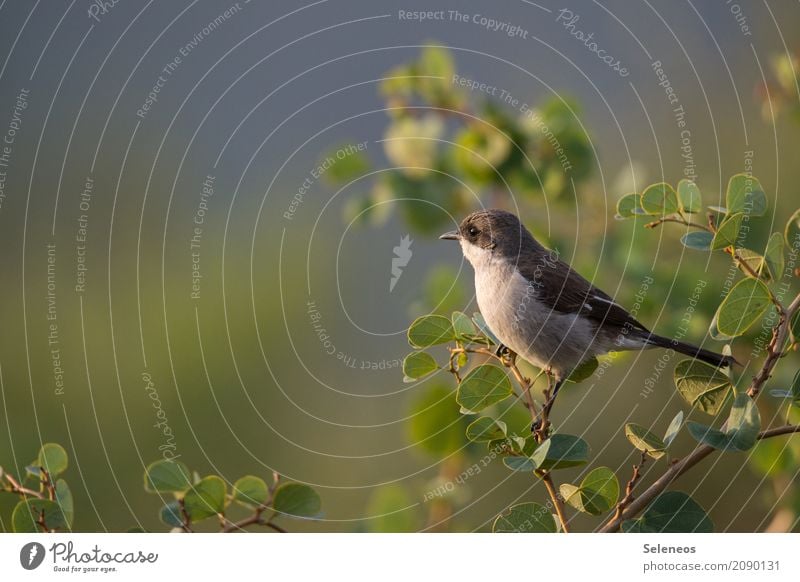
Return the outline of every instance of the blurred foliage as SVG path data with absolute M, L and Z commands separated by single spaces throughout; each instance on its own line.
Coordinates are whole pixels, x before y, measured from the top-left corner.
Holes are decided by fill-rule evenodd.
M 410 421 L 425 428 L 412 431 L 411 438 L 432 455 L 441 457 L 459 451 L 475 456 L 475 445 L 483 444 L 512 471 L 531 474 L 548 484 L 551 502 L 546 506 L 528 502 L 511 506 L 494 521 L 493 531 L 554 531 L 568 527 L 561 503 L 587 515 L 602 517 L 627 532 L 708 532 L 714 527 L 704 509 L 685 492 L 658 490 L 649 504 L 630 518 L 622 519 L 646 459 L 671 466 L 672 445 L 683 426 L 697 444 L 724 452 L 751 451 L 749 466 L 775 480 L 791 482 L 798 465 L 796 437 L 789 447 L 761 442 L 763 429 L 758 397 L 779 361 L 800 346 L 796 322 L 800 299 L 787 294 L 796 276 L 795 263 L 800 245 L 797 211 L 793 214 L 782 231 L 768 235 L 762 246 L 748 247 L 749 222 L 767 214 L 767 197 L 757 177 L 738 173 L 730 178 L 725 195 L 725 206 L 707 206 L 705 220 L 695 220 L 704 210 L 702 193 L 696 184 L 683 179 L 676 187 L 666 183 L 651 184 L 640 193 L 625 194 L 617 203 L 617 219 L 642 221 L 649 230 L 673 223 L 683 226 L 682 244 L 692 253 L 715 253 L 731 262 L 733 269 L 728 292 L 718 303 L 709 334 L 728 342 L 722 353 L 731 356 L 731 345 L 742 351 L 741 359 L 760 360 L 760 371 L 754 377 L 746 373 L 737 378 L 731 368 L 721 369 L 697 360 L 683 360 L 676 365 L 673 377 L 677 391 L 693 413 L 707 414 L 711 421 L 687 420 L 679 411 L 661 437 L 646 426 L 627 422 L 623 433 L 641 455 L 621 499 L 620 479 L 608 467 L 597 467 L 586 473 L 580 483 L 561 483 L 559 497 L 553 492 L 552 473 L 592 461 L 591 445 L 581 437 L 550 429 L 548 418 L 537 413 L 549 399 L 550 380 L 537 407 L 529 395 L 544 370 L 532 381 L 522 377 L 513 360 L 492 348 L 497 342 L 478 313 L 472 319 L 457 310 L 449 317 L 434 313 L 416 319 L 408 329 L 408 343 L 417 350 L 404 359 L 405 382 L 423 381 L 439 369 L 450 373 L 456 382 L 455 401 L 469 424 L 459 426 L 455 407 L 441 404 L 453 394 L 439 383 L 417 396 Z M 800 407 L 800 370 L 788 387 L 769 390 L 769 395 L 791 410 Z M 511 429 L 499 413 L 500 404 L 510 402 L 528 421 Z M 569 379 L 578 383 L 595 373 L 599 363 L 594 359 L 578 367 Z M 432 353 L 445 344 L 450 357 L 442 364 Z M 456 506 L 456 497 L 441 495 L 441 501 Z M 787 423 L 792 426 L 792 412 L 787 412 Z M 758 342 L 767 329 L 767 341 Z M 736 339 L 750 336 L 744 344 Z

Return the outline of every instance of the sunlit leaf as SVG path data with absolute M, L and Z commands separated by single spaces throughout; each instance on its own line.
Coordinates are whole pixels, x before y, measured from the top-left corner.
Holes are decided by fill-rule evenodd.
M 466 435 L 469 440 L 477 442 L 486 442 L 504 438 L 507 433 L 507 427 L 505 423 L 488 417 L 481 417 L 470 423 L 466 430 Z
M 190 473 L 186 465 L 179 461 L 165 460 L 161 460 L 153 463 L 147 467 L 145 474 L 145 489 L 150 492 L 180 492 L 186 490 L 191 484 Z
M 719 250 L 731 246 L 736 246 L 743 217 L 743 213 L 735 213 L 727 216 L 719 226 L 711 244 L 711 250 Z
M 659 215 L 668 215 L 676 213 L 679 207 L 677 195 L 670 184 L 662 183 L 652 185 L 645 189 L 641 197 L 641 206 L 648 214 Z
M 463 379 L 459 385 L 456 399 L 459 404 L 466 409 L 474 412 L 478 412 L 491 405 L 501 401 L 512 395 L 513 391 L 511 383 L 505 371 L 497 366 L 489 364 L 485 364 L 475 368 Z
M 678 184 L 677 192 L 681 209 L 685 213 L 699 213 L 702 209 L 702 201 L 700 191 L 695 183 L 686 179 L 682 179 Z
M 286 483 L 277 488 L 273 501 L 273 508 L 280 513 L 297 517 L 315 517 L 319 515 L 321 510 L 321 499 L 318 493 L 310 486 L 298 483 Z
M 758 179 L 743 173 L 734 175 L 730 178 L 727 190 L 726 199 L 726 203 L 727 207 L 731 213 L 737 213 L 741 212 L 749 214 L 751 216 L 761 216 L 766 212 L 767 204 L 767 199 L 763 189 Z
M 403 371 L 405 376 L 411 380 L 415 380 L 423 377 L 433 372 L 438 369 L 436 362 L 430 354 L 421 351 L 409 354 L 403 361 Z
M 557 526 L 552 514 L 547 508 L 537 503 L 529 502 L 515 505 L 497 517 L 492 528 L 494 533 L 553 533 L 557 532 Z
M 691 405 L 710 415 L 716 415 L 723 406 L 727 397 L 732 389 L 729 378 L 718 368 L 697 360 L 683 360 L 675 367 L 674 376 L 677 388 L 682 397 Z
M 193 522 L 208 518 L 223 512 L 225 507 L 226 491 L 226 486 L 222 478 L 216 475 L 212 475 L 204 478 L 198 483 L 193 485 L 186 493 L 183 500 L 185 510 Z
M 761 280 L 746 278 L 738 282 L 729 292 L 718 309 L 716 321 L 717 329 L 722 333 L 732 337 L 738 336 L 746 332 L 767 310 L 771 303 L 770 294 L 766 285 Z
M 428 315 L 416 319 L 411 325 L 408 331 L 408 341 L 413 347 L 422 348 L 434 345 L 448 342 L 454 340 L 454 332 L 452 324 L 448 318 L 438 315 Z
M 584 440 L 576 436 L 565 434 L 554 434 L 535 449 L 531 457 L 538 469 L 547 470 L 560 469 L 582 465 L 588 461 L 589 455 L 589 446 Z
M 625 434 L 628 439 L 638 450 L 645 452 L 655 460 L 665 455 L 666 444 L 659 437 L 645 428 L 635 423 L 629 423 L 625 425 Z

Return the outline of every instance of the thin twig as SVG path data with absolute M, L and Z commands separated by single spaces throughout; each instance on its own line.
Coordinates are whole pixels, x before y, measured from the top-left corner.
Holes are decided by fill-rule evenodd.
M 603 532 L 613 532 L 619 529 L 623 521 L 636 517 L 653 500 L 669 486 L 672 482 L 714 451 L 713 447 L 706 445 L 700 445 L 691 453 L 682 459 L 675 461 L 659 479 L 651 485 L 618 516 L 616 515 L 598 531 Z M 757 436 L 758 441 L 787 434 L 800 433 L 800 425 L 787 425 L 760 432 Z
M 641 470 L 647 459 L 647 452 L 642 450 L 640 463 L 633 465 L 632 471 L 632 475 L 626 485 L 625 491 L 625 495 L 621 501 L 617 504 L 614 518 L 622 517 L 621 516 L 625 508 L 632 503 L 635 498 L 633 492 L 635 486 L 637 482 L 641 477 Z

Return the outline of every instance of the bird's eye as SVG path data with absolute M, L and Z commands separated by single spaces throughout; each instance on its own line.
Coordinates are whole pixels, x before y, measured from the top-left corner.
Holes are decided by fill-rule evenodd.
M 471 226 L 468 231 L 470 236 L 474 236 L 473 237 L 479 234 L 479 232 L 480 232 L 478 228 L 474 226 Z

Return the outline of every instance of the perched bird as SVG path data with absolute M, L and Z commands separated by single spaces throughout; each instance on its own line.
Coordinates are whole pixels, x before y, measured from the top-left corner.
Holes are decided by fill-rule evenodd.
M 499 354 L 504 346 L 550 375 L 555 383 L 546 410 L 550 409 L 560 386 L 573 370 L 588 359 L 613 351 L 645 349 L 655 347 L 668 348 L 719 367 L 733 364 L 735 359 L 696 346 L 653 334 L 607 294 L 597 288 L 558 258 L 557 253 L 546 248 L 537 241 L 514 214 L 499 209 L 488 209 L 472 213 L 463 220 L 457 230 L 443 234 L 439 238 L 459 241 L 464 255 L 474 268 L 476 295 L 479 308 L 490 329 L 502 343 Z

